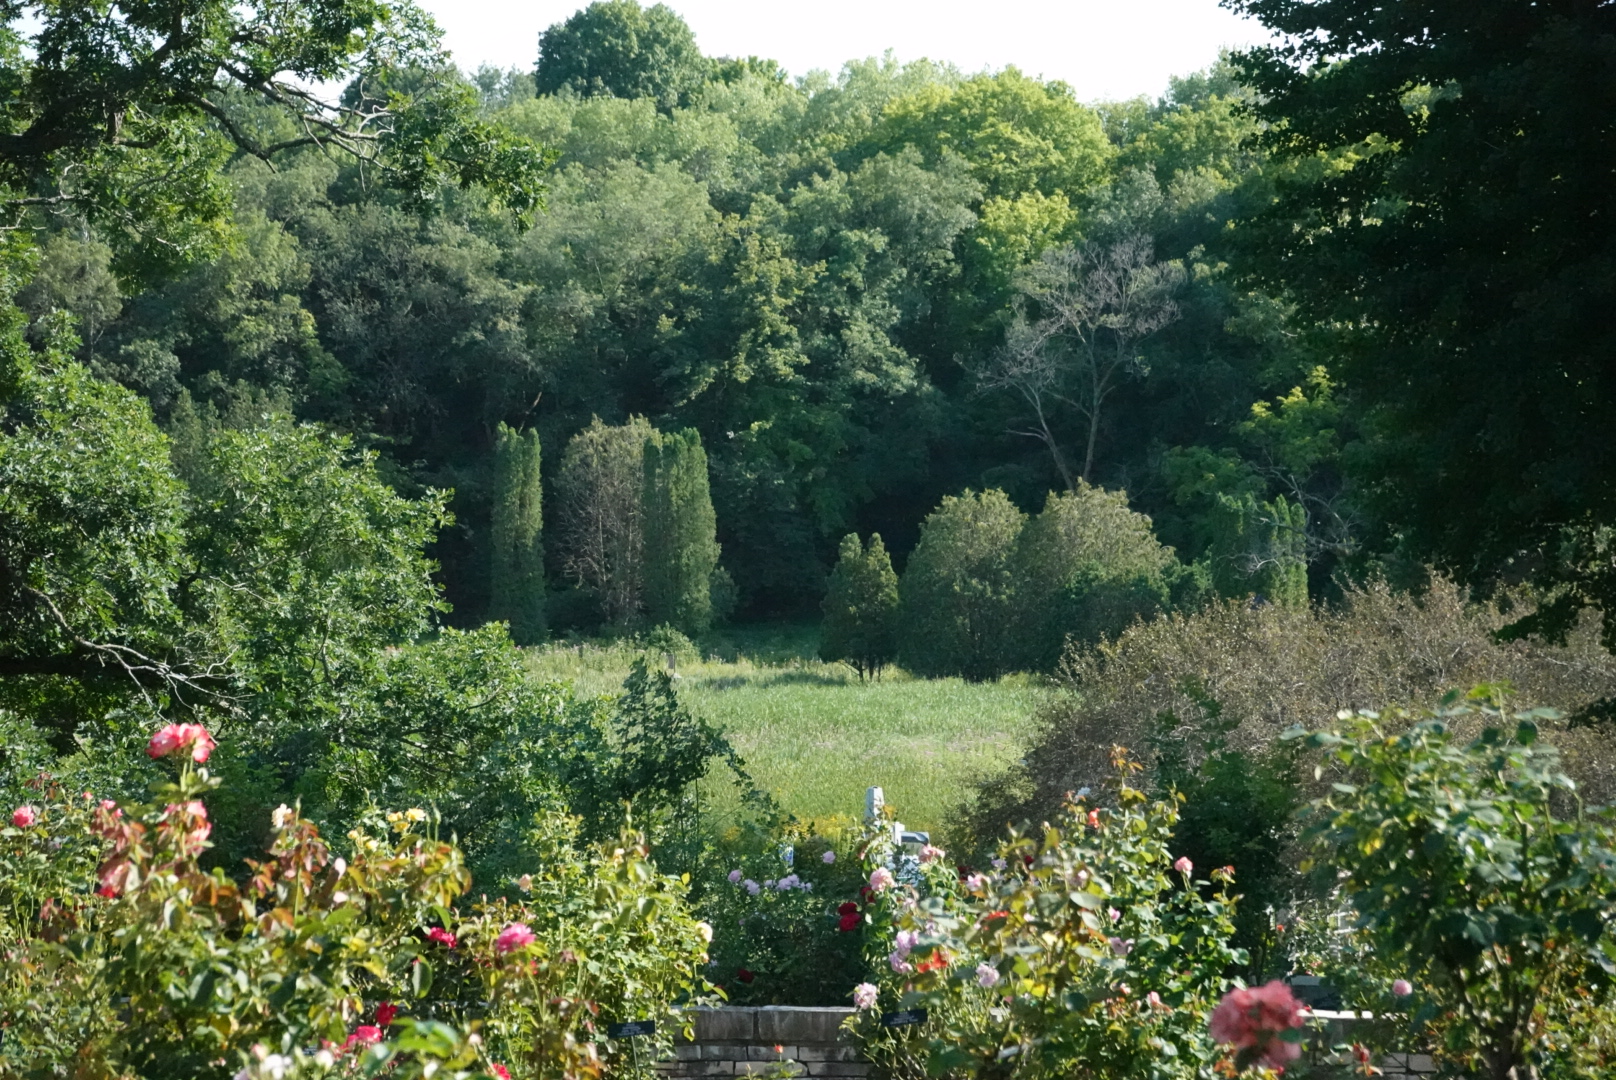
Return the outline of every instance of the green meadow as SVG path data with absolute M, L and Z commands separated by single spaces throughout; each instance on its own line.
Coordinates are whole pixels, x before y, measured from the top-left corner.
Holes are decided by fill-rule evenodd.
M 867 786 L 880 785 L 906 826 L 937 830 L 968 795 L 971 779 L 997 771 L 1019 758 L 1033 725 L 1034 712 L 1047 690 L 1027 676 L 1012 676 L 993 683 L 970 683 L 957 679 L 917 679 L 895 669 L 864 683 L 847 667 L 814 659 L 812 631 L 788 629 L 732 634 L 700 659 L 677 662 L 681 701 L 722 730 L 745 759 L 755 779 L 791 813 L 808 820 L 861 814 Z M 529 664 L 538 676 L 570 681 L 579 694 L 615 693 L 639 652 L 628 645 L 585 644 L 528 650 Z M 713 782 L 709 793 L 720 810 L 734 800 L 726 783 Z

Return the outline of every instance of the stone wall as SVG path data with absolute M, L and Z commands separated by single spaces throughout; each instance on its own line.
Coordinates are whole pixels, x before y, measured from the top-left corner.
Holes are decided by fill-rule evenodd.
M 657 1068 L 664 1076 L 682 1078 L 746 1076 L 760 1074 L 842 1078 L 867 1078 L 871 1067 L 859 1059 L 857 1046 L 841 1032 L 841 1023 L 854 1011 L 850 1008 L 770 1007 L 694 1009 L 693 1040 L 676 1042 L 675 1060 L 658 1064 Z

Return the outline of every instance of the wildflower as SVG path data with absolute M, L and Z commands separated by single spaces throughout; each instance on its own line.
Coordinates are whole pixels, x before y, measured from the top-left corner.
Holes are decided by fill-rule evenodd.
M 1284 1032 L 1302 1026 L 1305 1009 L 1282 981 L 1274 980 L 1259 988 L 1238 988 L 1227 993 L 1213 1012 L 1210 1022 L 1210 1033 L 1214 1040 L 1231 1045 L 1241 1051 L 1252 1052 L 1261 1063 L 1271 1068 L 1280 1069 L 1300 1055 L 1300 1046 L 1281 1037 Z
M 1396 979 L 1392 985 L 1392 993 L 1398 997 L 1406 997 L 1411 995 L 1413 991 L 1412 985 L 1406 979 Z
M 1113 924 L 1121 920 L 1121 912 L 1117 909 L 1113 907 L 1108 909 L 1108 917 Z
M 781 891 L 787 891 L 799 885 L 800 881 L 797 875 L 793 874 L 779 880 L 776 884 L 776 888 Z
M 922 847 L 919 857 L 921 864 L 927 864 L 941 859 L 945 856 L 945 852 L 941 849 L 929 844 Z
M 29 828 L 37 821 L 37 811 L 30 805 L 22 805 L 15 809 L 11 817 L 12 825 L 18 828 Z
M 774 879 L 764 879 L 766 880 L 762 883 L 764 888 L 774 888 L 776 883 Z
M 288 827 L 296 817 L 295 812 L 283 803 L 272 812 L 272 826 L 277 830 L 282 830 Z
M 895 883 L 895 879 L 891 871 L 884 867 L 879 867 L 871 873 L 869 881 L 869 888 L 874 892 L 878 893 L 892 887 Z
M 1001 978 L 999 971 L 991 965 L 986 963 L 979 963 L 975 970 L 976 983 L 983 988 L 990 989 L 997 985 Z
M 495 946 L 497 951 L 503 954 L 527 947 L 536 941 L 536 936 L 527 925 L 518 922 L 508 925 L 496 938 Z
M 1121 957 L 1126 957 L 1132 950 L 1134 943 L 1132 939 L 1125 940 L 1114 936 L 1108 939 L 1108 943 L 1114 955 Z
M 854 1004 L 861 1011 L 870 1009 L 875 1005 L 879 992 L 877 987 L 873 984 L 866 982 L 860 984 L 854 988 L 853 995 Z
M 737 969 L 737 977 L 742 983 L 749 984 L 754 980 L 755 974 L 748 969 L 742 967 Z
M 728 880 L 732 883 L 739 883 L 742 879 L 742 872 L 738 869 L 732 869 L 728 875 Z
M 168 724 L 154 733 L 148 743 L 147 754 L 154 759 L 166 756 L 175 750 L 189 746 L 193 760 L 198 763 L 205 763 L 216 744 L 202 724 Z
M 1005 870 L 1007 866 L 1007 863 L 1005 859 L 996 857 L 990 861 L 994 869 L 1001 872 Z
M 1181 874 L 1188 875 L 1193 872 L 1193 863 L 1186 856 L 1180 856 L 1173 864 L 1173 869 Z
M 822 857 L 822 862 L 827 865 L 835 864 L 836 856 L 834 850 L 826 850 Z
M 757 882 L 748 878 L 743 884 L 749 894 L 753 896 L 759 895 L 761 888 Z
M 382 1028 L 390 1026 L 398 1011 L 396 1006 L 389 1002 L 384 1002 L 377 1006 L 377 1025 Z
M 505 1065 L 498 1063 L 491 1063 L 490 1070 L 500 1080 L 510 1080 L 510 1073 L 508 1069 Z
M 987 880 L 982 874 L 971 874 L 965 878 L 964 885 L 968 891 L 975 892 L 983 890 L 987 884 Z

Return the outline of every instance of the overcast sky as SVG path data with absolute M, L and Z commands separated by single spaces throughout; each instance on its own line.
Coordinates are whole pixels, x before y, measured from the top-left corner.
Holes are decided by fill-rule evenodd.
M 836 71 L 844 61 L 894 50 L 900 61 L 924 58 L 953 63 L 968 72 L 1014 65 L 1027 73 L 1068 82 L 1082 101 L 1162 94 L 1169 76 L 1203 68 L 1215 59 L 1221 46 L 1244 46 L 1267 38 L 1261 27 L 1220 8 L 1215 0 L 880 0 L 674 0 L 669 4 L 691 24 L 702 51 L 711 56 L 761 56 L 778 60 L 795 76 L 816 68 Z M 471 70 L 483 63 L 528 68 L 534 63 L 540 32 L 584 6 L 586 0 L 421 0 L 445 31 L 445 42 L 462 68 Z

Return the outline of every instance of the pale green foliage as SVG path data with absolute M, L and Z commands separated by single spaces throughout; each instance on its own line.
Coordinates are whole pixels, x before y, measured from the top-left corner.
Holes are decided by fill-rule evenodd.
M 821 634 L 820 657 L 828 662 L 845 661 L 855 668 L 861 679 L 876 675 L 896 657 L 896 623 L 899 605 L 898 581 L 879 533 L 872 535 L 867 548 L 854 533 L 843 538 L 837 563 L 832 571 L 822 609 L 824 613 Z
M 606 623 L 625 626 L 638 617 L 644 602 L 643 498 L 645 445 L 655 431 L 642 417 L 633 417 L 624 425 L 608 426 L 596 418 L 568 442 L 555 482 L 562 571 L 577 585 L 593 589 Z
M 712 580 L 718 567 L 719 547 L 715 537 L 716 523 L 708 484 L 707 459 L 698 433 L 692 428 L 647 439 L 644 450 L 644 485 L 643 508 L 645 568 L 645 614 L 651 624 L 667 623 L 692 636 L 704 632 L 712 622 Z
M 974 680 L 994 678 L 1011 669 L 1007 649 L 1012 628 L 1016 581 L 1012 554 L 1026 518 L 1000 490 L 949 496 L 923 522 L 920 538 L 901 579 L 900 660 L 907 669 L 922 675 L 960 674 Z
M 1223 596 L 1233 598 L 1254 596 L 1263 602 L 1295 607 L 1307 604 L 1307 508 L 1280 495 L 1270 502 L 1259 502 L 1251 493 L 1240 497 L 1219 494 L 1212 521 L 1212 543 L 1208 551 L 1213 583 Z
M 541 468 L 541 450 L 537 431 L 518 433 L 501 423 L 496 432 L 491 547 L 490 618 L 508 622 L 512 638 L 519 646 L 540 642 L 546 637 Z

